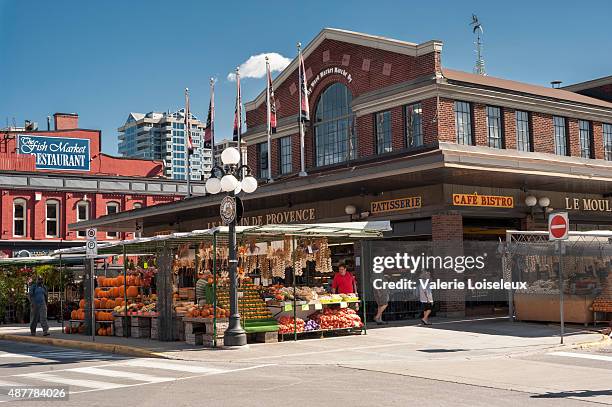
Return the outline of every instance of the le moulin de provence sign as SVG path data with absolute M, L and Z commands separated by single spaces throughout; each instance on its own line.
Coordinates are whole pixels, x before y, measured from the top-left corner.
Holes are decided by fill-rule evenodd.
M 52 137 L 33 135 L 18 135 L 17 146 L 19 154 L 25 154 L 34 155 L 36 159 L 36 169 L 69 170 L 90 171 L 90 139 L 59 137 Z

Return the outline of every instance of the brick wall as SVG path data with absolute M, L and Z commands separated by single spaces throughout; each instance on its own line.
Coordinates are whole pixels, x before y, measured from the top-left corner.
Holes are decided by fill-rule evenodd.
M 438 105 L 438 113 L 437 117 L 438 129 L 437 133 L 438 135 L 438 140 L 442 142 L 450 142 L 452 143 L 456 142 L 456 130 L 455 126 L 454 101 L 450 99 L 440 98 Z
M 605 157 L 603 137 L 603 124 L 600 122 L 593 122 L 592 130 L 593 134 L 592 140 L 594 144 L 593 148 L 595 157 L 597 159 L 604 159 Z
M 508 108 L 503 108 L 502 111 L 503 116 L 502 123 L 504 127 L 505 148 L 510 149 L 517 149 L 516 130 L 516 114 L 514 109 Z
M 554 137 L 553 120 L 552 115 L 548 114 L 534 112 L 531 116 L 532 118 L 532 126 L 533 132 L 532 136 L 534 145 L 533 148 L 535 152 L 547 153 L 554 154 Z

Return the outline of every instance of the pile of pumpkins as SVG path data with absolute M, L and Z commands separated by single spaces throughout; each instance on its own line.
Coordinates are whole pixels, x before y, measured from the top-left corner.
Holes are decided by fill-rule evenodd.
M 95 309 L 111 309 L 118 305 L 123 305 L 124 301 L 118 298 L 116 301 L 110 300 L 102 300 L 94 299 L 94 305 Z M 71 320 L 85 320 L 85 313 L 86 301 L 82 298 L 79 302 L 79 309 L 71 311 Z M 113 317 L 112 312 L 99 311 L 95 311 L 95 319 L 98 321 L 113 321 Z
M 140 293 L 139 288 L 142 284 L 142 280 L 139 275 L 128 275 L 126 280 L 121 274 L 119 277 L 110 278 L 102 276 L 97 277 L 98 286 L 95 290 L 95 298 L 117 298 L 126 296 L 132 298 L 138 297 Z
M 215 315 L 215 311 L 212 304 L 207 304 L 203 306 L 190 306 L 187 310 L 186 317 L 195 318 L 211 318 Z M 217 306 L 216 311 L 216 318 L 229 318 L 230 314 L 230 310 L 225 310 Z
M 98 336 L 111 336 L 113 335 L 112 326 L 107 326 L 109 327 L 102 327 L 98 328 L 97 333 Z

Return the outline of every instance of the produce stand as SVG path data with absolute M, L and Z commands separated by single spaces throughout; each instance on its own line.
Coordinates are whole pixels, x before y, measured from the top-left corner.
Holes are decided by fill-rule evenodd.
M 363 290 L 365 282 L 363 268 L 357 277 L 362 292 L 333 297 L 320 282 L 330 280 L 334 272 L 328 244 L 348 244 L 360 240 L 381 238 L 383 232 L 390 229 L 388 221 L 325 224 L 242 226 L 236 227 L 238 248 L 238 304 L 242 324 L 251 341 L 272 342 L 290 335 L 296 340 L 307 332 L 322 336 L 328 333 L 365 332 Z M 113 319 L 104 323 L 115 327 L 114 335 L 152 337 L 161 340 L 175 340 L 184 338 L 190 344 L 216 347 L 222 339 L 229 318 L 228 245 L 228 227 L 216 228 L 120 241 L 99 243 L 98 252 L 101 256 L 123 255 L 125 267 L 122 275 L 97 282 L 104 287 L 96 291 L 96 299 L 111 298 Z M 199 277 L 207 280 L 206 297 L 198 304 L 195 276 L 202 272 L 209 277 Z M 143 282 L 147 268 L 142 266 L 142 257 L 147 258 L 154 273 L 154 283 L 148 285 Z M 67 255 L 84 252 L 83 247 L 57 250 L 54 255 Z M 137 267 L 127 267 L 129 262 L 139 263 Z M 140 280 L 125 284 L 129 277 Z M 123 295 L 123 301 L 114 296 L 118 293 Z

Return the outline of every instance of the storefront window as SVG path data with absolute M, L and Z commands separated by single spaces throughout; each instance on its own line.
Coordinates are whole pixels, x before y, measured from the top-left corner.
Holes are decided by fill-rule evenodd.
M 280 168 L 281 174 L 287 174 L 292 172 L 292 155 L 291 136 L 286 136 L 288 137 L 283 137 L 279 139 L 280 161 Z
M 89 202 L 85 201 L 81 201 L 77 203 L 76 210 L 76 222 L 86 221 L 89 220 Z M 83 238 L 86 237 L 86 232 L 85 230 L 81 230 L 77 232 L 77 237 Z
M 474 145 L 473 141 L 471 119 L 471 104 L 467 102 L 457 101 L 455 103 L 455 109 L 456 131 L 457 143 L 459 144 Z
M 531 144 L 530 126 L 530 122 L 529 113 L 525 111 L 520 111 L 516 110 L 516 126 L 517 148 L 520 151 L 532 151 Z
M 603 135 L 604 151 L 605 159 L 609 161 L 612 161 L 612 124 L 605 124 L 604 122 L 603 127 Z
M 13 207 L 13 237 L 25 237 L 26 225 L 27 211 L 26 200 L 20 198 L 14 200 Z
M 392 151 L 392 143 L 391 120 L 391 115 L 389 110 L 384 112 L 380 112 L 375 115 L 376 120 L 377 152 L 379 154 L 387 153 Z
M 422 108 L 420 103 L 416 103 L 411 105 L 406 106 L 405 116 L 406 118 L 406 138 L 407 136 L 406 144 L 408 148 L 418 147 L 423 145 L 422 124 Z
M 504 148 L 503 131 L 501 123 L 501 109 L 498 107 L 486 106 L 487 119 L 488 139 L 488 146 L 491 147 L 500 149 Z
M 48 200 L 46 203 L 46 220 L 45 218 L 46 226 L 46 237 L 59 237 L 59 202 L 54 200 Z
M 592 143 L 591 142 L 591 122 L 583 120 L 579 120 L 579 135 L 580 145 L 581 157 L 586 158 L 592 158 L 591 147 Z
M 267 179 L 269 177 L 268 166 L 268 147 L 267 142 L 258 144 L 258 154 L 259 174 L 259 178 L 263 179 Z
M 111 214 L 115 214 L 119 212 L 119 204 L 116 202 L 108 202 L 106 206 L 107 211 L 106 212 L 107 215 Z M 107 238 L 108 238 L 112 239 L 117 238 L 118 234 L 117 232 L 116 232 L 111 231 L 107 232 Z
M 334 164 L 346 161 L 355 157 L 355 136 L 352 110 L 351 106 L 352 102 L 352 94 L 346 86 L 340 83 L 335 83 L 328 87 L 322 94 L 318 102 L 316 109 L 314 127 L 315 137 L 316 165 L 321 166 Z
M 554 116 L 553 119 L 554 134 L 554 138 L 555 154 L 560 155 L 568 155 L 567 145 L 567 141 L 566 122 L 564 117 Z

